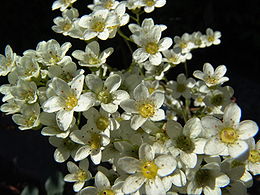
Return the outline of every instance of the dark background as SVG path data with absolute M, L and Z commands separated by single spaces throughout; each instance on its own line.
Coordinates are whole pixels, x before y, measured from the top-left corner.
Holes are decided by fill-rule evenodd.
M 156 24 L 166 24 L 168 28 L 163 35 L 173 37 L 177 35 L 180 36 L 186 32 L 190 34 L 195 31 L 201 31 L 203 34 L 208 27 L 222 32 L 221 44 L 204 49 L 199 49 L 192 51 L 193 59 L 188 62 L 188 67 L 190 76 L 195 69 L 202 69 L 203 64 L 207 62 L 211 63 L 215 67 L 222 64 L 226 65 L 228 70 L 226 75 L 231 79 L 225 84 L 234 87 L 236 100 L 242 111 L 242 119 L 250 119 L 255 121 L 260 125 L 260 87 L 260 0 L 240 1 L 232 1 L 218 0 L 220 1 L 206 0 L 197 1 L 191 0 L 168 0 L 167 5 L 157 10 L 151 14 L 147 14 L 146 17 L 153 17 Z M 10 116 L 5 116 L 1 112 L 0 135 L 0 194 L 15 194 L 29 183 L 36 185 L 42 189 L 44 181 L 57 170 L 63 171 L 66 170 L 65 163 L 61 164 L 54 162 L 53 157 L 54 148 L 48 142 L 47 138 L 40 135 L 40 131 L 19 131 L 10 119 Z M 54 33 L 51 29 L 53 19 L 61 14 L 59 11 L 51 11 L 52 0 L 10 0 L 1 2 L 0 13 L 0 53 L 4 55 L 4 48 L 8 43 L 18 55 L 22 55 L 22 52 L 28 49 L 35 49 L 38 42 L 44 40 L 55 39 L 62 44 L 66 41 L 71 42 L 73 46 L 70 51 L 77 49 L 85 50 L 85 42 Z M 113 56 L 109 59 L 118 67 L 125 66 L 126 60 L 118 61 L 121 51 L 125 50 L 121 48 L 123 41 L 118 38 L 101 43 L 103 49 L 114 44 L 115 50 Z M 78 0 L 74 7 L 80 8 L 80 15 L 88 12 L 87 5 L 91 0 Z M 168 74 L 168 78 L 174 80 L 177 73 L 183 72 L 183 66 L 177 66 L 176 69 Z M 250 194 L 260 194 L 259 181 L 249 190 Z M 5 78 L 0 78 L 2 84 L 7 82 Z M 67 194 L 70 194 L 70 186 L 68 186 Z M 128 29 L 124 27 L 125 33 Z

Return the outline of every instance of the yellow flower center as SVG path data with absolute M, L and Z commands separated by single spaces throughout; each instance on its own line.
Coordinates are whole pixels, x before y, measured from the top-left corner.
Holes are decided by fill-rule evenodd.
M 61 60 L 62 59 L 58 56 L 54 54 L 51 53 L 53 52 L 50 52 L 51 56 L 50 60 L 49 61 L 50 64 L 55 64 Z
M 112 0 L 106 0 L 103 5 L 104 8 L 108 9 L 112 8 L 113 4 Z
M 72 96 L 68 96 L 65 100 L 65 109 L 68 111 L 72 110 L 76 105 L 77 107 L 78 101 L 78 100 L 75 95 L 70 95 Z
M 109 125 L 109 121 L 107 117 L 99 117 L 96 121 L 96 125 L 98 129 L 104 131 Z
M 179 59 L 175 56 L 173 57 L 168 58 L 168 60 L 172 63 L 176 63 L 178 60 Z
M 201 39 L 196 39 L 194 42 L 194 44 L 198 46 L 202 44 L 202 43 Z
M 251 150 L 249 156 L 248 160 L 253 163 L 257 163 L 258 162 L 259 164 L 260 160 L 260 151 L 258 150 Z
M 97 21 L 95 22 L 94 22 L 92 26 L 92 30 L 96 32 L 103 32 L 105 28 L 105 22 L 103 21 Z
M 65 31 L 69 31 L 72 27 L 72 24 L 68 23 L 66 23 L 63 27 L 64 32 Z
M 143 103 L 145 104 L 141 104 L 138 109 L 140 115 L 145 118 L 152 117 L 155 113 L 155 106 L 153 104 L 149 103 Z
M 113 98 L 112 100 L 112 95 L 106 90 L 102 90 L 104 91 L 99 92 L 97 96 L 97 99 L 101 101 L 102 103 L 107 104 L 111 102 L 112 102 Z
M 87 180 L 87 176 L 88 176 L 86 171 L 82 170 L 80 170 L 76 173 L 76 177 L 78 181 L 86 181 Z
M 212 77 L 208 76 L 210 77 L 208 77 L 204 80 L 208 83 L 212 84 L 216 84 L 217 80 L 216 78 Z
M 100 194 L 97 195 L 115 195 L 114 191 L 110 190 L 112 189 L 107 189 L 105 190 L 104 190 L 98 193 Z
M 181 42 L 180 44 L 180 48 L 183 49 L 187 48 L 187 43 L 185 42 Z
M 155 4 L 155 0 L 145 0 L 146 5 L 149 6 L 149 7 L 154 5 Z
M 148 161 L 144 162 L 141 166 L 141 172 L 143 175 L 145 177 L 149 179 L 154 179 L 156 177 L 158 169 L 157 165 L 151 161 Z
M 185 91 L 186 90 L 186 86 L 183 84 L 177 84 L 177 91 L 181 93 Z
M 153 42 L 151 42 L 147 44 L 145 48 L 146 52 L 153 55 L 154 54 L 156 54 L 158 52 L 159 48 L 158 44 Z
M 99 59 L 94 57 L 90 57 L 88 61 L 89 64 L 94 65 L 100 63 L 100 60 Z
M 94 132 L 91 136 L 91 138 L 89 142 L 87 143 L 89 144 L 91 148 L 95 150 L 95 149 L 99 149 L 101 146 L 101 136 L 99 134 L 95 133 Z
M 215 39 L 214 36 L 209 36 L 208 39 L 209 42 L 214 42 Z
M 237 131 L 235 129 L 231 128 L 223 128 L 220 132 L 219 134 L 221 141 L 227 144 L 232 144 L 237 140 L 238 136 Z
M 27 127 L 32 127 L 37 119 L 37 117 L 34 113 L 32 116 L 25 121 Z

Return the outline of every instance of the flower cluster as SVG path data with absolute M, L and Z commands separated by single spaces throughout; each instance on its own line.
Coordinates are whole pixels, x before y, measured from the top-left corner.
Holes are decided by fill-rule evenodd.
M 208 28 L 205 34 L 198 32 L 172 37 L 161 37 L 167 28 L 164 24 L 155 24 L 152 18 L 146 18 L 140 22 L 140 16 L 166 4 L 166 0 L 129 0 L 125 1 L 107 0 L 96 0 L 88 6 L 90 13 L 79 17 L 79 11 L 72 5 L 77 0 L 56 0 L 51 9 L 60 9 L 62 16 L 54 19 L 53 31 L 64 35 L 87 41 L 86 50 L 74 50 L 70 56 L 67 52 L 72 45 L 68 42 L 61 45 L 54 39 L 40 42 L 34 50 L 26 50 L 21 57 L 13 51 L 9 45 L 5 48 L 5 55 L 0 55 L 0 75 L 8 77 L 9 84 L 1 85 L 0 91 L 4 96 L 1 111 L 12 115 L 13 121 L 18 125 L 20 130 L 36 129 L 41 130 L 41 134 L 49 137 L 49 141 L 56 149 L 54 153 L 55 160 L 60 163 L 67 161 L 68 173 L 63 180 L 67 182 L 74 182 L 73 189 L 81 195 L 91 195 L 95 194 L 118 195 L 129 194 L 136 195 L 197 194 L 246 193 L 246 189 L 252 185 L 252 175 L 260 174 L 260 142 L 253 139 L 259 130 L 257 124 L 250 120 L 240 121 L 241 109 L 232 99 L 234 91 L 230 86 L 222 86 L 230 79 L 224 75 L 227 70 L 225 65 L 214 67 L 209 63 L 203 64 L 203 71 L 197 70 L 193 73 L 194 78 L 182 73 L 172 80 L 167 80 L 165 74 L 170 69 L 174 69 L 178 64 L 187 66 L 186 61 L 192 58 L 191 50 L 220 44 L 221 33 Z M 127 69 L 118 70 L 107 63 L 107 58 L 114 53 L 113 47 L 101 49 L 98 41 L 111 39 L 120 35 L 127 44 L 133 59 Z M 122 27 L 128 24 L 130 36 L 126 36 Z M 94 186 L 87 186 L 84 182 L 94 179 Z M 92 166 L 97 166 L 96 172 L 90 172 L 89 166 L 90 162 Z

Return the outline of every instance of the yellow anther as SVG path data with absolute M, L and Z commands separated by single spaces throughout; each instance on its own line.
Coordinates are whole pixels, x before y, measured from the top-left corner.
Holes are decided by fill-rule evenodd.
M 259 164 L 260 160 L 260 151 L 258 150 L 251 150 L 249 155 L 248 160 L 253 163 L 257 163 L 258 162 Z
M 145 0 L 146 5 L 150 7 L 150 6 L 154 6 L 155 4 L 155 0 Z
M 152 117 L 155 113 L 155 106 L 153 104 L 149 103 L 146 103 L 139 105 L 138 110 L 140 115 L 145 118 Z
M 154 54 L 156 54 L 158 52 L 159 48 L 158 44 L 153 42 L 151 42 L 147 44 L 145 48 L 146 52 L 153 55 Z
M 151 161 L 147 161 L 141 164 L 141 172 L 143 175 L 145 177 L 149 179 L 154 179 L 156 177 L 158 169 L 157 165 L 153 162 Z
M 99 117 L 96 121 L 96 125 L 98 129 L 104 131 L 109 125 L 109 119 L 106 117 Z
M 98 21 L 94 22 L 94 24 L 92 26 L 92 30 L 96 32 L 103 32 L 105 28 L 105 22 L 103 21 Z
M 69 111 L 72 110 L 76 105 L 77 107 L 78 102 L 78 98 L 77 100 L 76 96 L 72 95 L 73 96 L 68 96 L 65 100 L 65 109 Z
M 221 141 L 227 144 L 232 144 L 237 140 L 238 136 L 237 131 L 235 129 L 231 128 L 223 128 L 220 132 L 219 134 Z

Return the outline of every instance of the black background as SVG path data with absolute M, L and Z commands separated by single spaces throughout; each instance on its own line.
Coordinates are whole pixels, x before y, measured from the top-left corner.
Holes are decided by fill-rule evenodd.
M 250 119 L 255 121 L 260 125 L 260 87 L 260 0 L 240 1 L 232 1 L 218 0 L 220 1 L 206 0 L 197 1 L 191 0 L 168 0 L 167 5 L 150 14 L 145 15 L 145 17 L 153 17 L 156 24 L 166 24 L 168 28 L 163 35 L 171 37 L 180 36 L 186 32 L 190 34 L 195 31 L 201 31 L 203 34 L 208 27 L 222 32 L 221 44 L 204 49 L 199 49 L 192 51 L 193 59 L 188 62 L 188 67 L 190 76 L 195 69 L 202 69 L 203 64 L 207 62 L 211 63 L 215 67 L 222 64 L 226 65 L 228 70 L 226 75 L 231 79 L 226 85 L 230 85 L 234 88 L 237 101 L 242 110 L 242 119 Z M 54 148 L 48 142 L 47 138 L 40 135 L 40 132 L 30 131 L 19 131 L 10 119 L 10 116 L 5 116 L 1 113 L 0 134 L 0 193 L 15 194 L 10 188 L 14 187 L 19 190 L 28 183 L 34 184 L 41 187 L 46 178 L 56 170 L 60 170 L 64 171 L 66 163 L 60 164 L 54 162 L 53 157 Z M 51 29 L 53 19 L 61 14 L 59 11 L 51 11 L 52 0 L 9 0 L 7 1 L 2 1 L 0 7 L 0 53 L 4 55 L 4 48 L 8 43 L 18 55 L 22 55 L 22 52 L 28 49 L 35 49 L 38 42 L 44 40 L 55 39 L 62 44 L 66 41 L 71 42 L 73 46 L 69 53 L 76 49 L 84 50 L 86 44 L 82 41 L 54 33 Z M 112 45 L 116 50 L 108 62 L 118 67 L 125 67 L 129 59 L 124 57 L 123 41 L 119 38 L 101 42 L 101 47 L 104 49 Z M 79 0 L 74 4 L 80 11 L 80 16 L 88 12 L 87 5 L 92 1 L 88 0 Z M 167 75 L 169 79 L 175 79 L 177 74 L 184 71 L 182 66 L 178 66 Z M 260 192 L 256 182 L 254 188 L 250 189 L 250 194 L 256 194 Z M 5 78 L 0 78 L 2 84 L 7 82 Z M 127 35 L 127 27 L 123 28 Z M 67 194 L 70 194 L 70 190 L 67 190 Z

